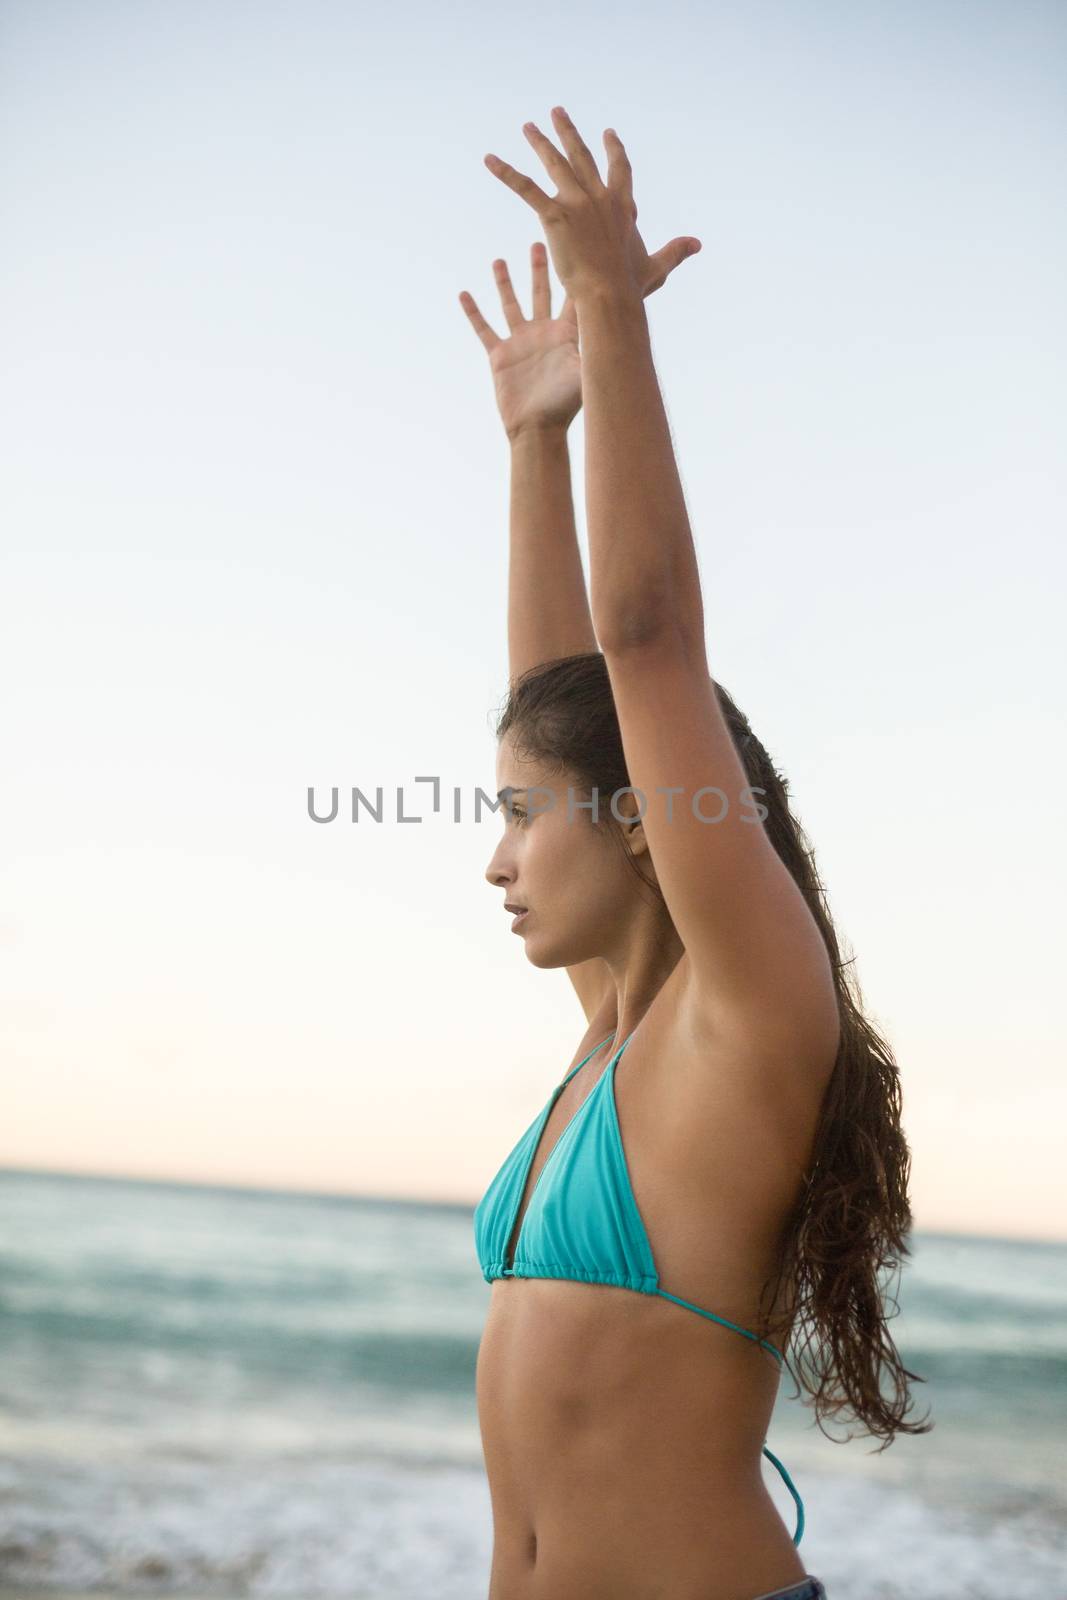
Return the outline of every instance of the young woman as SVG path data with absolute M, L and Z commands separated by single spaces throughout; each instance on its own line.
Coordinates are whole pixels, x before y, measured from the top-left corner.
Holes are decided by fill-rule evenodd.
M 512 461 L 508 632 L 511 686 L 496 732 L 504 830 L 487 870 L 535 967 L 568 969 L 588 1023 L 569 1071 L 491 1183 L 474 1216 L 479 1262 L 494 1291 L 477 1364 L 478 1406 L 495 1528 L 489 1600 L 816 1600 L 827 1592 L 798 1556 L 804 1508 L 788 1473 L 764 1442 L 794 1326 L 807 1330 L 808 1368 L 800 1373 L 821 1417 L 848 1410 L 883 1441 L 930 1426 L 906 1422 L 909 1377 L 887 1332 L 879 1270 L 907 1256 L 909 1151 L 900 1123 L 900 1083 L 891 1052 L 860 1010 L 859 991 L 842 958 L 809 845 L 788 804 L 786 784 L 732 699 L 708 674 L 698 567 L 652 357 L 643 301 L 699 243 L 679 237 L 650 259 L 637 232 L 630 168 L 617 135 L 606 131 L 607 182 L 561 107 L 552 114 L 565 155 L 531 124 L 524 130 L 559 190 L 554 197 L 492 155 L 486 165 L 539 214 L 567 301 L 552 319 L 545 247 L 532 246 L 533 320 L 524 318 L 502 259 L 493 264 L 510 337 L 498 339 L 466 292 L 460 302 L 488 353 Z M 584 403 L 591 599 L 587 600 L 571 502 L 566 428 Z M 775 1465 L 797 1503 L 792 1537 L 762 1480 L 763 1455 Z

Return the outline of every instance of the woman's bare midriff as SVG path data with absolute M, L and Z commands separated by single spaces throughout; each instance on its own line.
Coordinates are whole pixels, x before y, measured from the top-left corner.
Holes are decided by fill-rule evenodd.
M 478 1412 L 493 1514 L 494 1541 L 488 1600 L 747 1600 L 803 1579 L 807 1570 L 764 1480 L 765 1468 L 782 1482 L 762 1452 L 783 1371 L 772 1354 L 748 1338 L 662 1297 L 607 1285 L 519 1276 L 494 1280 L 477 1366 Z M 722 1062 L 721 1091 L 713 1091 L 705 1127 L 670 1115 L 682 1099 L 661 1071 L 666 1028 L 646 1020 L 616 1067 L 616 1100 L 631 1183 L 653 1250 L 661 1287 L 751 1330 L 761 1287 L 771 1270 L 778 1228 L 788 1214 L 814 1132 L 819 1094 L 794 1082 L 785 1092 L 792 1103 L 764 1111 L 731 1062 Z M 530 1177 L 529 1192 L 561 1131 L 605 1066 L 599 1056 L 567 1085 L 546 1125 Z M 788 1331 L 790 1285 L 783 1285 L 772 1342 L 783 1350 Z M 585 1049 L 611 1030 L 596 1021 Z M 686 1071 L 675 1053 L 671 1073 Z
M 802 1579 L 806 1570 L 762 1479 L 762 1451 L 779 1384 L 774 1358 L 749 1342 L 668 1301 L 612 1287 L 551 1280 L 506 1279 L 495 1282 L 477 1367 L 478 1406 L 493 1511 L 494 1541 L 489 1600 L 745 1600 Z

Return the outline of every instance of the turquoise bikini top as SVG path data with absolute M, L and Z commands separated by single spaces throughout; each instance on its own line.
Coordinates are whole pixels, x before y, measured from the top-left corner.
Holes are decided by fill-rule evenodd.
M 783 1365 L 784 1357 L 773 1344 L 744 1328 L 660 1288 L 650 1244 L 630 1183 L 615 1100 L 614 1069 L 633 1033 L 617 1051 L 552 1148 L 531 1193 L 510 1267 L 506 1252 L 544 1126 L 563 1088 L 606 1042 L 605 1038 L 571 1070 L 505 1161 L 474 1211 L 476 1252 L 486 1281 L 507 1277 L 559 1279 L 617 1286 L 643 1294 L 658 1295 L 727 1327 L 764 1347 Z M 805 1523 L 803 1503 L 785 1467 L 764 1443 L 763 1451 L 780 1473 L 797 1507 L 794 1546 L 801 1542 Z

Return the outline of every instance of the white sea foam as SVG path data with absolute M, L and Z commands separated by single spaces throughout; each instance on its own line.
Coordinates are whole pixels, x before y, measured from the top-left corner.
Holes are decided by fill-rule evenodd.
M 8 1462 L 3 1475 L 2 1585 L 6 1590 L 90 1590 L 118 1595 L 164 1594 L 378 1600 L 475 1600 L 487 1592 L 492 1539 L 490 1503 L 484 1474 L 469 1469 L 356 1463 L 247 1470 L 189 1463 L 154 1464 L 149 1483 L 136 1471 L 112 1466 L 92 1479 L 71 1472 L 62 1482 L 36 1483 Z M 799 1549 L 807 1569 L 824 1580 L 830 1600 L 1004 1600 L 1062 1600 L 1067 1594 L 1067 1534 L 1037 1520 L 986 1524 L 974 1513 L 937 1511 L 904 1490 L 843 1477 L 808 1475 L 804 1492 L 810 1526 Z

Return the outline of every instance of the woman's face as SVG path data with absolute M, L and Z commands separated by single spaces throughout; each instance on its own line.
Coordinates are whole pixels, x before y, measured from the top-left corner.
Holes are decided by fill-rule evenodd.
M 566 774 L 547 775 L 542 766 L 518 756 L 506 734 L 497 747 L 496 784 L 502 802 L 499 817 L 502 834 L 485 873 L 488 881 L 501 890 L 500 900 L 529 908 L 513 933 L 524 940 L 527 958 L 537 967 L 552 968 L 569 965 L 603 953 L 612 943 L 632 907 L 636 881 L 632 868 L 625 862 L 619 840 L 610 836 L 610 793 L 598 795 L 599 826 L 594 826 L 588 797 L 580 791 L 577 777 Z M 617 802 L 620 810 L 633 798 L 626 794 Z M 509 928 L 515 914 L 507 912 L 508 922 L 501 929 Z

